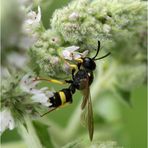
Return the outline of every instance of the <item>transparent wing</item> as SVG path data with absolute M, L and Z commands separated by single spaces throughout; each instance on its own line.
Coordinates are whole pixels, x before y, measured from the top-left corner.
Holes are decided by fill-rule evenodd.
M 92 141 L 93 137 L 94 129 L 93 114 L 92 104 L 91 99 L 90 91 L 89 82 L 89 76 L 88 78 L 83 80 L 83 83 L 85 83 L 85 89 L 82 91 L 84 96 L 83 99 L 83 103 L 82 101 L 81 108 L 84 109 L 85 109 L 82 114 L 81 116 L 83 120 L 82 120 L 84 124 L 84 120 L 86 123 L 88 128 L 90 140 Z M 86 107 L 87 104 L 87 109 Z
M 81 106 L 82 111 L 85 107 L 88 101 L 88 99 L 90 94 L 89 87 L 89 77 L 86 79 L 82 80 L 81 84 L 82 82 L 84 86 L 85 84 L 85 89 L 82 90 L 83 96 L 83 100 Z
M 89 135 L 91 142 L 93 138 L 94 128 L 93 114 L 92 104 L 91 100 L 91 96 L 89 96 L 88 103 L 88 116 L 87 118 L 88 126 Z M 89 94 L 90 94 L 90 93 L 89 92 Z

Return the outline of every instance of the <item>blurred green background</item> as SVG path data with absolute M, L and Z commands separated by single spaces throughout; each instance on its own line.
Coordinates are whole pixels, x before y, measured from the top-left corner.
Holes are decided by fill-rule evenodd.
M 118 142 L 119 144 L 120 145 L 126 148 L 146 148 L 147 146 L 147 91 L 146 86 L 140 86 L 142 87 L 138 88 L 132 92 L 132 99 L 131 97 L 132 102 L 132 106 L 131 108 L 122 102 L 121 102 L 115 98 L 110 98 L 109 102 L 110 102 L 118 104 L 121 121 L 120 121 L 122 126 L 121 127 L 119 123 L 108 122 L 107 127 L 106 132 L 112 132 L 112 137 L 109 139 L 108 138 L 108 135 L 105 139 L 107 138 L 108 140 L 114 140 Z M 69 117 L 72 113 L 72 112 L 75 108 L 81 97 L 81 94 L 77 93 L 74 97 L 74 103 L 71 105 L 57 111 L 53 112 L 50 114 L 48 114 L 48 118 L 51 119 L 55 120 L 56 122 L 62 126 L 66 126 Z M 7 130 L 8 131 L 4 132 L 1 138 L 2 146 L 2 148 L 14 148 L 18 147 L 21 148 L 25 148 L 27 147 L 17 132 L 16 128 L 15 130 L 11 131 Z M 44 132 L 44 138 L 46 138 L 46 128 L 40 128 L 40 124 L 38 126 L 36 122 L 37 129 L 38 129 L 40 133 Z M 50 145 L 49 144 L 49 139 L 47 140 L 49 147 L 49 148 L 52 146 Z M 100 125 L 100 130 L 101 128 L 103 129 L 102 125 Z M 106 116 L 110 115 L 109 111 Z M 111 110 L 110 110 L 111 113 L 113 111 Z M 117 128 L 119 125 L 119 129 Z
M 147 146 L 147 86 L 140 86 L 140 87 L 134 90 L 133 91 L 131 97 L 132 107 L 130 107 L 126 104 L 121 101 L 117 98 L 113 96 L 109 97 L 107 97 L 108 94 L 105 95 L 106 97 L 103 96 L 102 99 L 107 99 L 104 101 L 108 103 L 105 104 L 108 104 L 112 106 L 112 107 L 109 112 L 103 113 L 102 112 L 104 119 L 100 116 L 98 120 L 95 117 L 95 122 L 96 124 L 99 120 L 99 125 L 96 127 L 100 130 L 103 130 L 105 126 L 107 135 L 104 139 L 102 137 L 102 140 L 107 140 L 105 139 L 117 141 L 120 146 L 127 148 L 146 148 Z M 53 120 L 57 123 L 64 127 L 66 126 L 69 116 L 71 116 L 72 112 L 75 108 L 79 102 L 80 97 L 81 99 L 81 95 L 80 93 L 76 93 L 73 98 L 74 98 L 74 103 L 71 105 L 47 115 L 49 119 Z M 57 9 L 62 7 L 70 2 L 69 0 L 43 0 L 41 4 L 42 18 L 43 23 L 45 27 L 46 28 L 50 27 L 50 19 L 46 19 L 51 17 L 53 12 Z M 11 131 L 8 130 L 4 132 L 2 136 L 1 137 L 2 148 L 26 148 L 25 142 L 23 141 L 17 131 L 17 129 Z M 39 122 L 34 122 L 34 125 L 38 131 L 41 133 L 37 135 L 42 134 L 43 138 L 47 138 L 48 146 L 49 148 L 53 147 L 49 144 L 51 143 L 48 138 L 49 135 L 47 133 L 46 126 L 41 126 Z M 116 118 L 120 119 L 120 121 L 112 122 L 112 119 L 109 119 L 111 115 L 110 115 L 112 111 L 114 111 L 112 115 L 113 116 L 119 116 Z M 103 124 L 105 119 L 105 121 L 107 121 L 105 125 Z M 87 132 L 85 128 L 83 132 Z M 56 86 L 57 89 L 59 89 L 59 86 Z M 101 98 L 99 98 L 99 101 L 101 101 Z

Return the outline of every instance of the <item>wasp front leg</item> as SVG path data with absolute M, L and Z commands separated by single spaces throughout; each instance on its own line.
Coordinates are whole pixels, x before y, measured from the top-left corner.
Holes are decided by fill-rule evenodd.
M 80 70 L 80 68 L 82 64 L 81 61 L 82 63 L 82 59 L 76 59 L 75 62 L 76 60 L 77 64 L 72 64 L 67 61 L 65 61 L 65 63 L 68 67 L 68 70 L 69 68 L 72 75 L 72 78 L 74 78 L 75 72 L 79 70 Z

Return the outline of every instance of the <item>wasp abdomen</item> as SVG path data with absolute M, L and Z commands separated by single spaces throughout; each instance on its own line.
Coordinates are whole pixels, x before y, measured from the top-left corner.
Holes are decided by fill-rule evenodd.
M 66 98 L 66 102 L 72 103 L 72 93 L 70 89 L 62 89 L 62 90 L 64 93 Z
M 50 102 L 52 105 L 48 107 L 58 107 L 62 105 L 65 105 L 63 104 L 70 102 L 68 103 L 72 103 L 72 95 L 70 89 L 62 89 L 61 91 L 57 92 L 54 93 L 54 96 L 49 98 Z

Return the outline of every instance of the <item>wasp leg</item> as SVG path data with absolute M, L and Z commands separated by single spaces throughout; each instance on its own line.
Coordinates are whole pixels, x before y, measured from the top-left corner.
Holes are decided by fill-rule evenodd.
M 60 81 L 55 79 L 51 79 L 41 78 L 37 78 L 33 81 L 38 81 L 43 80 L 41 81 L 46 81 L 58 84 L 62 85 L 66 84 L 66 81 Z
M 76 64 L 71 64 L 67 61 L 64 62 L 70 67 L 70 71 L 72 72 L 72 78 L 74 78 L 74 73 L 75 75 L 76 70 L 78 70 L 78 65 Z M 69 83 L 68 80 L 67 82 Z
M 82 62 L 83 64 L 83 59 L 81 58 L 77 58 L 79 59 L 75 59 L 75 61 L 81 64 Z
M 58 108 L 54 108 L 45 113 L 39 116 L 42 117 L 51 112 L 57 109 Z
M 71 80 L 65 80 L 65 82 L 70 84 L 74 82 Z
M 69 64 L 68 62 L 68 64 L 70 67 L 73 74 L 74 74 L 77 69 L 78 71 L 78 66 L 74 64 Z
M 51 112 L 59 108 L 62 108 L 72 103 L 72 99 L 71 101 L 59 106 L 60 107 L 53 108 L 50 110 L 39 116 L 42 117 Z
M 72 79 L 74 79 L 74 75 L 76 70 L 74 68 L 72 71 Z
M 41 78 L 37 78 L 33 81 L 38 81 L 43 80 L 41 81 L 46 81 L 58 84 L 63 85 L 69 83 L 70 84 L 74 82 L 71 80 L 67 80 L 61 81 L 54 79 L 49 79 Z
M 71 64 L 67 61 L 66 60 L 64 61 L 65 63 L 66 64 L 70 67 L 71 71 L 76 70 L 74 71 L 78 70 L 78 68 L 77 64 Z

